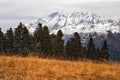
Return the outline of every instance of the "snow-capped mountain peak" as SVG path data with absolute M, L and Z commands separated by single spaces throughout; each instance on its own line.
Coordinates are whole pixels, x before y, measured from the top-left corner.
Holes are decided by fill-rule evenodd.
M 38 19 L 36 22 L 32 23 L 30 23 L 27 25 L 30 31 L 33 32 L 35 29 L 38 23 L 42 23 L 43 25 L 47 25 L 51 33 L 55 33 L 59 30 L 61 29 L 62 30 L 64 34 L 73 34 L 74 32 L 85 33 L 95 32 L 104 33 L 108 33 L 106 32 L 110 30 L 112 32 L 119 32 L 119 27 L 116 21 L 110 19 L 108 20 L 102 19 L 101 17 L 94 13 L 89 12 L 83 13 L 78 12 L 74 12 L 71 14 L 67 16 L 66 16 L 63 14 L 61 14 L 57 12 L 56 12 L 54 13 L 53 13 L 48 16 L 47 17 Z
M 49 17 L 53 18 L 54 17 L 60 14 L 57 12 L 55 12 L 49 15 Z
M 64 37 L 62 38 L 66 41 L 65 42 L 72 36 L 74 32 L 78 32 L 80 34 L 82 43 L 83 43 L 83 47 L 84 45 L 85 47 L 88 42 L 90 37 L 92 37 L 94 40 L 96 46 L 100 48 L 102 45 L 104 40 L 106 39 L 109 47 L 110 54 L 112 59 L 116 59 L 120 60 L 120 44 L 119 46 L 120 42 L 119 43 L 120 39 L 120 19 L 119 21 L 115 21 L 111 19 L 106 20 L 106 19 L 101 18 L 101 17 L 94 13 L 89 12 L 83 13 L 78 12 L 74 12 L 69 15 L 66 16 L 66 15 L 58 13 L 59 12 L 55 12 L 44 18 L 40 18 L 36 21 L 32 23 L 30 23 L 27 25 L 30 32 L 33 33 L 35 30 L 38 24 L 38 23 L 42 23 L 44 25 L 42 26 L 47 25 L 50 31 L 50 33 L 54 33 L 55 34 L 59 31 L 57 30 L 62 30 L 63 34 L 64 32 Z

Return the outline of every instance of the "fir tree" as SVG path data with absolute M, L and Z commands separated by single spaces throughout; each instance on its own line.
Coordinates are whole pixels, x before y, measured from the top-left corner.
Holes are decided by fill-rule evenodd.
M 5 39 L 4 34 L 1 29 L 0 27 L 0 52 L 4 51 L 4 43 Z
M 28 29 L 23 25 L 22 33 L 22 37 L 21 42 L 22 40 L 21 44 L 22 52 L 24 56 L 27 56 L 30 51 L 32 48 L 32 39 L 30 34 L 29 33 Z
M 8 30 L 7 31 L 5 35 L 5 39 L 6 41 L 5 40 L 6 48 L 6 52 L 13 53 L 14 45 L 14 34 L 12 28 L 11 28 Z
M 100 55 L 101 57 L 100 50 L 97 46 L 96 56 L 96 60 L 100 60 Z
M 66 53 L 70 58 L 75 59 L 83 58 L 84 56 L 84 48 L 83 48 L 79 34 L 76 32 L 75 32 L 73 37 L 67 42 L 66 46 L 65 50 L 66 48 Z
M 42 51 L 45 55 L 46 56 L 50 54 L 51 52 L 51 41 L 48 28 L 47 26 L 44 26 L 42 31 L 43 37 L 43 39 L 42 37 L 43 41 L 41 41 L 41 47 Z
M 15 50 L 14 51 L 18 53 L 20 53 L 22 50 L 22 36 L 23 24 L 21 22 L 15 30 L 14 39 L 14 48 Z
M 71 38 L 71 39 L 67 41 L 65 48 L 66 57 L 69 59 L 73 59 L 74 48 L 73 44 L 74 38 Z
M 55 49 L 56 45 L 56 35 L 55 34 L 51 34 L 50 36 L 51 42 L 51 51 L 52 55 L 54 55 L 55 57 L 56 47 Z
M 92 59 L 96 59 L 96 50 L 95 45 L 92 38 L 90 38 L 90 39 L 87 46 L 87 58 Z
M 75 38 L 74 45 L 74 49 L 75 47 L 74 53 L 76 58 L 83 58 L 84 56 L 83 52 L 84 54 L 84 49 L 81 42 L 81 39 L 78 33 L 76 31 L 74 34 L 74 40 Z
M 36 43 L 39 42 L 43 41 L 42 40 L 42 35 L 43 37 L 42 32 L 42 24 L 40 23 L 38 23 L 38 27 L 37 27 L 35 32 L 34 33 L 34 39 Z
M 84 55 L 84 56 L 82 57 L 87 58 L 87 49 L 88 48 L 84 47 L 84 53 L 83 51 Z
M 109 55 L 110 57 L 107 44 L 107 41 L 105 40 L 101 49 L 101 59 L 109 59 Z
M 64 41 L 62 40 L 63 34 L 61 30 L 60 29 L 57 33 L 55 40 L 55 41 L 54 45 L 55 44 L 54 48 L 53 48 L 55 52 L 54 53 L 59 56 L 63 55 L 64 47 Z
M 42 24 L 40 23 L 38 23 L 38 27 L 36 29 L 34 33 L 34 45 L 35 49 L 34 50 L 39 53 L 40 53 L 42 49 L 41 50 L 42 46 L 41 48 L 41 42 L 43 42 L 43 38 L 42 29 Z

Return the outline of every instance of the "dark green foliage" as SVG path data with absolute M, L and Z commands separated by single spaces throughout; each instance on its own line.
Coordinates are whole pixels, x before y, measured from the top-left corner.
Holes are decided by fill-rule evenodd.
M 68 42 L 67 40 L 66 48 L 65 46 L 66 54 L 67 58 L 73 58 L 74 50 L 74 45 L 73 44 L 74 38 L 71 38 Z
M 15 30 L 14 39 L 14 52 L 19 53 L 22 51 L 22 36 L 23 24 L 21 22 Z
M 96 59 L 97 53 L 97 49 L 96 51 L 95 45 L 92 38 L 90 38 L 90 39 L 87 46 L 87 53 L 86 57 L 90 59 Z
M 84 47 L 84 53 L 83 51 L 84 55 L 84 58 L 87 58 L 87 49 L 88 48 Z
M 73 53 L 77 56 L 75 57 L 82 58 L 84 57 L 84 52 L 83 54 L 84 50 L 84 49 L 81 42 L 81 39 L 78 33 L 76 31 L 74 34 L 74 40 L 75 38 L 74 44 L 75 52 Z
M 101 49 L 97 48 L 96 56 L 96 60 L 100 60 L 101 52 L 100 54 L 100 50 Z
M 42 32 L 43 36 L 42 40 L 44 41 L 41 41 L 41 47 L 42 51 L 46 56 L 50 54 L 51 52 L 51 42 L 48 28 L 47 26 L 44 26 Z
M 64 41 L 62 40 L 63 34 L 61 30 L 59 30 L 56 36 L 54 36 L 53 51 L 52 49 L 53 53 L 54 53 L 58 56 L 59 56 L 63 55 L 64 47 Z
M 52 55 L 55 55 L 56 49 L 55 51 L 56 47 L 55 49 L 56 45 L 56 35 L 55 34 L 51 34 L 50 36 L 51 40 L 51 51 Z
M 105 40 L 101 49 L 100 53 L 101 55 L 100 54 L 100 59 L 109 59 L 109 55 L 110 57 L 108 50 L 107 41 Z
M 4 45 L 5 39 L 4 34 L 1 29 L 0 27 L 0 52 L 4 51 Z
M 39 23 L 37 28 L 36 29 L 34 33 L 34 35 L 30 35 L 30 34 L 27 28 L 24 24 L 20 23 L 17 28 L 16 28 L 14 32 L 13 31 L 11 27 L 5 34 L 0 30 L 0 52 L 13 53 L 23 54 L 21 55 L 26 56 L 29 54 L 27 53 L 34 52 L 39 53 L 40 56 L 44 57 L 51 56 L 62 57 L 70 59 L 81 59 L 85 58 L 95 60 L 100 60 L 109 59 L 109 54 L 107 45 L 107 41 L 104 41 L 104 43 L 101 49 L 97 48 L 96 50 L 96 47 L 94 43 L 92 38 L 90 38 L 90 39 L 87 46 L 83 48 L 81 41 L 81 39 L 78 33 L 76 32 L 75 31 L 74 36 L 67 41 L 66 45 L 64 45 L 64 40 L 62 40 L 63 34 L 61 30 L 58 31 L 56 35 L 52 34 L 50 36 L 49 31 L 47 26 L 42 27 L 42 25 L 43 24 Z
M 32 39 L 30 34 L 29 33 L 28 29 L 24 26 L 23 25 L 22 33 L 21 46 L 22 51 L 23 55 L 25 55 L 26 57 L 27 53 L 29 53 L 32 48 Z
M 6 52 L 11 53 L 13 53 L 14 47 L 14 34 L 12 28 L 11 28 L 8 30 L 7 31 L 5 35 L 5 40 Z
M 35 51 L 40 53 L 44 53 L 42 55 L 46 56 L 50 54 L 51 54 L 51 47 L 52 49 L 51 42 L 51 38 L 49 34 L 49 31 L 47 26 L 42 27 L 42 23 L 41 25 L 39 22 L 38 27 L 35 32 L 34 35 L 34 39 Z
M 83 58 L 84 56 L 84 51 L 81 41 L 79 34 L 76 32 L 75 34 L 74 32 L 74 37 L 69 40 L 66 45 L 66 52 L 69 57 L 70 55 L 70 58 L 79 59 L 79 58 Z
M 16 53 L 20 53 L 24 55 L 22 56 L 27 56 L 30 51 L 32 48 L 32 39 L 31 35 L 30 35 L 28 30 L 25 26 L 25 24 L 24 26 L 21 22 L 15 30 L 14 39 L 14 52 Z
M 42 38 L 43 37 L 42 30 L 42 25 L 43 24 L 39 23 L 37 29 L 36 27 L 36 31 L 34 33 L 34 39 L 36 43 L 38 42 L 42 42 L 43 41 Z
M 31 44 L 30 48 L 30 52 L 34 52 L 33 53 L 35 52 L 35 48 L 34 39 L 34 35 L 30 34 L 30 42 L 31 40 L 30 46 Z
M 36 52 L 40 53 L 42 49 L 41 50 L 42 46 L 41 48 L 41 42 L 43 42 L 43 38 L 42 29 L 42 25 L 43 24 L 39 23 L 37 29 L 36 27 L 36 31 L 34 33 L 34 46 L 35 50 L 34 48 L 35 52 Z

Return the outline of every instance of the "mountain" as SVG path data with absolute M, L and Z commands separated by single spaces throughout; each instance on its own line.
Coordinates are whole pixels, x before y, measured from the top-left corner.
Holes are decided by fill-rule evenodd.
M 60 14 L 57 12 L 55 12 L 44 18 L 41 18 L 36 21 L 32 23 L 26 24 L 28 25 L 31 32 L 33 32 L 38 23 L 43 23 L 41 24 L 46 25 L 48 26 L 51 33 L 56 33 L 60 28 L 64 33 L 65 34 L 71 34 L 75 32 L 80 32 L 87 33 L 94 32 L 105 33 L 109 30 L 113 32 L 119 32 L 119 27 L 116 21 L 112 20 L 113 19 L 106 20 L 102 18 L 96 14 L 88 12 L 85 13 L 75 12 L 67 16 L 63 15 L 65 14 Z
M 93 38 L 96 45 L 96 46 L 100 48 L 102 45 L 104 40 L 107 39 L 108 44 L 109 48 L 110 55 L 112 55 L 111 58 L 114 59 L 118 59 L 116 60 L 120 59 L 120 44 L 119 46 L 120 42 L 120 21 L 115 21 L 111 19 L 106 19 L 102 18 L 96 14 L 95 13 L 87 12 L 86 13 L 74 12 L 71 14 L 67 16 L 63 14 L 61 14 L 57 12 L 55 12 L 44 18 L 39 18 L 37 21 L 30 23 L 27 24 L 28 28 L 32 34 L 36 28 L 38 23 L 42 23 L 43 25 L 47 25 L 49 29 L 51 34 L 53 33 L 56 34 L 58 30 L 63 30 L 61 31 L 65 34 L 64 35 L 63 39 L 66 41 L 72 36 L 74 32 L 78 32 L 80 35 L 82 40 L 83 46 L 86 46 L 88 42 L 90 37 L 92 37 Z

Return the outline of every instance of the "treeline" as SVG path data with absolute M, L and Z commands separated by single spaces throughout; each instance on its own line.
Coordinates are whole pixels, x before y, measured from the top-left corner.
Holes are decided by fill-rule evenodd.
M 33 36 L 30 34 L 27 28 L 24 24 L 20 23 L 17 28 L 14 29 L 14 32 L 12 28 L 11 28 L 4 34 L 0 28 L 0 50 L 1 54 L 3 52 L 7 54 L 9 53 L 11 55 L 18 54 L 22 54 L 20 55 L 26 56 L 30 54 L 31 53 L 37 53 L 41 56 L 48 57 L 46 56 L 50 56 L 61 57 L 67 59 L 75 59 L 73 60 L 86 58 L 89 59 L 98 60 L 109 59 L 109 54 L 108 50 L 107 43 L 105 40 L 101 49 L 97 48 L 96 47 L 92 38 L 90 38 L 89 43 L 88 41 L 87 47 L 83 47 L 81 41 L 81 39 L 78 33 L 76 32 L 75 32 L 73 37 L 68 40 L 66 44 L 64 44 L 64 40 L 62 39 L 63 35 L 62 31 L 60 29 L 55 36 L 55 34 L 50 34 L 47 26 L 42 26 L 41 22 L 40 24 L 39 22 L 38 26 L 35 31 Z

